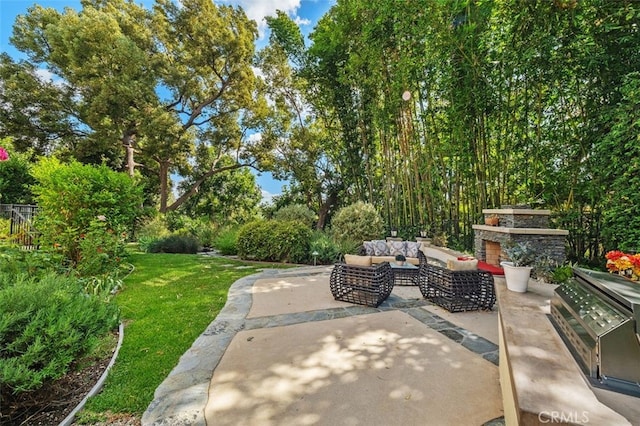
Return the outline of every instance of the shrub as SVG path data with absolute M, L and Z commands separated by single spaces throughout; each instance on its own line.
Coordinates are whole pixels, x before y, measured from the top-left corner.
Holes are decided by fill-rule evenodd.
M 321 231 L 315 231 L 312 235 L 310 245 L 310 253 L 316 252 L 318 253 L 316 260 L 318 264 L 330 264 L 338 262 L 342 254 L 340 245 L 336 242 L 327 234 Z
M 148 245 L 147 252 L 154 253 L 172 253 L 193 254 L 197 253 L 200 245 L 197 239 L 191 235 L 177 234 L 173 234 L 169 236 L 155 240 Z
M 31 251 L 20 250 L 18 247 L 0 247 L 0 274 L 16 275 L 23 273 L 33 277 L 41 276 L 49 272 L 56 272 L 58 273 L 67 272 L 63 270 L 63 256 L 55 252 L 43 250 Z
M 340 241 L 345 240 L 360 241 L 360 245 L 362 241 L 380 238 L 384 232 L 384 227 L 383 220 L 373 205 L 359 201 L 351 205 L 342 208 L 337 212 L 332 220 L 332 234 L 336 240 Z
M 221 230 L 217 235 L 214 240 L 213 245 L 221 254 L 226 255 L 236 255 L 238 252 L 237 246 L 237 242 L 239 231 L 237 228 L 228 227 Z
M 34 179 L 30 173 L 30 164 L 28 158 L 28 154 L 14 152 L 7 139 L 1 139 L 0 145 L 8 149 L 9 153 L 9 158 L 5 161 L 0 161 L 0 202 L 4 204 L 33 204 L 33 196 L 30 187 L 34 183 Z
M 311 236 L 311 230 L 303 223 L 296 221 L 285 222 L 271 220 L 273 221 L 254 221 L 243 226 L 239 232 L 237 242 L 238 253 L 241 258 L 267 261 L 300 263 L 308 261 L 310 257 L 309 243 Z
M 214 247 L 214 243 L 217 232 L 216 226 L 208 219 L 197 219 L 188 221 L 186 229 L 191 236 L 195 237 L 199 241 L 202 246 L 207 247 Z
M 96 272 L 99 265 L 110 267 L 113 260 L 122 254 L 127 235 L 140 209 L 142 198 L 141 188 L 137 187 L 132 179 L 125 174 L 114 172 L 104 165 L 96 167 L 73 162 L 65 166 L 55 159 L 43 159 L 33 169 L 33 173 L 38 183 L 32 188 L 36 195 L 39 209 L 35 219 L 35 226 L 41 233 L 40 243 L 44 247 L 53 247 L 66 257 L 73 268 L 83 261 L 87 261 L 92 265 L 80 268 L 86 271 Z M 98 262 L 91 258 L 95 249 L 112 259 Z M 99 237 L 99 233 L 107 234 Z
M 317 215 L 310 209 L 306 206 L 302 204 L 292 204 L 281 208 L 275 212 L 274 217 L 275 220 L 284 221 L 298 221 L 308 225 L 311 229 L 314 225 L 317 220 Z
M 40 278 L 20 274 L 16 275 L 3 273 L 0 276 L 0 304 L 3 308 L 0 314 L 0 380 L 3 398 L 10 393 L 14 394 L 37 389 L 46 381 L 58 379 L 65 374 L 73 360 L 90 350 L 97 341 L 98 337 L 115 328 L 118 322 L 118 310 L 115 304 L 104 302 L 83 292 L 81 285 L 77 279 L 49 273 Z
M 159 238 L 164 237 L 169 235 L 170 233 L 165 220 L 163 216 L 158 215 L 149 221 L 142 225 L 138 231 L 136 232 L 138 239 L 145 238 Z
M 7 218 L 0 218 L 0 240 L 8 240 L 10 237 L 10 230 L 11 220 Z

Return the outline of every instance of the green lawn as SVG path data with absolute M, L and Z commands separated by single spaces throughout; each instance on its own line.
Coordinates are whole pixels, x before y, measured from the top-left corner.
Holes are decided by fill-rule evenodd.
M 255 265 L 245 269 L 237 269 L 233 267 L 248 264 L 221 258 L 197 255 L 155 254 L 135 253 L 129 259 L 136 269 L 125 280 L 125 287 L 116 297 L 125 326 L 124 341 L 116 362 L 101 393 L 90 400 L 79 417 L 80 420 L 100 419 L 103 413 L 129 413 L 140 417 L 151 401 L 155 390 L 177 363 L 180 357 L 216 316 L 225 304 L 229 287 L 241 277 L 255 273 L 265 265 Z

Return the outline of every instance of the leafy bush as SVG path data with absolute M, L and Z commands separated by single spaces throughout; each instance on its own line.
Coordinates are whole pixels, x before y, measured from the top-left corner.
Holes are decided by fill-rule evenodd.
M 313 227 L 317 219 L 317 215 L 310 209 L 306 206 L 302 204 L 292 204 L 281 208 L 275 212 L 274 217 L 275 220 L 284 221 L 298 221 L 308 225 L 310 228 Z
M 246 224 L 240 230 L 237 241 L 238 254 L 242 258 L 268 261 L 301 263 L 309 261 L 310 256 L 309 243 L 311 236 L 311 230 L 304 224 L 297 221 L 286 222 L 273 220 L 271 221 L 257 221 Z
M 14 152 L 7 139 L 1 139 L 0 145 L 7 149 L 9 153 L 9 158 L 5 161 L 0 161 L 0 202 L 4 204 L 33 204 L 33 196 L 30 187 L 35 182 L 30 173 L 30 165 L 27 154 L 23 154 Z
M 168 228 L 164 217 L 159 215 L 153 218 L 149 221 L 142 225 L 136 233 L 138 239 L 151 237 L 154 238 L 158 238 L 167 236 L 171 233 Z
M 197 239 L 191 235 L 177 234 L 173 234 L 169 236 L 155 240 L 148 245 L 147 252 L 154 253 L 172 253 L 193 254 L 197 253 L 200 245 Z
M 312 235 L 310 243 L 310 253 L 316 252 L 318 253 L 316 260 L 318 264 L 330 264 L 335 263 L 340 260 L 341 255 L 344 254 L 341 250 L 340 244 L 336 242 L 327 234 L 321 231 L 315 231 Z
M 73 360 L 90 350 L 100 336 L 116 327 L 119 315 L 116 305 L 112 303 L 106 303 L 99 298 L 90 296 L 83 292 L 80 282 L 76 279 L 50 273 L 40 278 L 22 274 L 18 275 L 3 273 L 0 276 L 0 304 L 3 308 L 0 315 L 0 378 L 2 398 L 11 393 L 15 394 L 39 388 L 45 381 L 57 379 L 65 374 Z
M 144 237 L 140 237 L 138 240 L 139 249 L 144 252 L 150 253 L 153 246 L 157 244 L 157 242 L 163 237 L 158 237 L 146 236 Z
M 96 167 L 73 162 L 65 166 L 55 159 L 43 159 L 33 169 L 33 173 L 38 183 L 32 188 L 36 195 L 39 208 L 35 221 L 35 226 L 41 233 L 40 243 L 44 247 L 53 247 L 67 259 L 72 267 L 79 265 L 83 273 L 100 273 L 100 267 L 108 268 L 117 263 L 116 258 L 121 258 L 127 234 L 140 210 L 142 191 L 126 174 L 114 172 L 105 166 Z M 100 251 L 100 261 L 96 261 L 93 251 Z
M 231 228 L 223 228 L 217 235 L 214 240 L 213 245 L 221 254 L 226 255 L 236 255 L 238 252 L 237 246 L 237 242 L 239 231 L 237 228 Z
M 126 256 L 124 241 L 122 237 L 115 234 L 113 230 L 109 229 L 105 221 L 95 220 L 90 223 L 87 233 L 81 235 L 79 246 L 80 256 L 75 267 L 77 273 L 81 276 L 88 277 L 102 274 L 106 272 L 116 270 Z
M 10 237 L 10 230 L 11 220 L 7 218 L 0 218 L 0 240 L 8 240 Z
M 199 241 L 202 246 L 207 247 L 214 247 L 214 243 L 217 232 L 217 228 L 211 220 L 204 218 L 192 220 L 187 221 L 185 230 Z
M 41 276 L 49 272 L 54 272 L 61 273 L 66 272 L 63 268 L 63 256 L 55 252 L 43 250 L 31 251 L 20 250 L 16 247 L 0 247 L 0 274 L 18 275 L 24 273 L 32 277 Z
M 379 239 L 384 233 L 384 226 L 382 218 L 373 205 L 359 201 L 351 205 L 342 208 L 337 212 L 332 220 L 332 234 L 335 239 L 340 241 L 345 240 L 360 241 L 360 245 L 364 240 Z

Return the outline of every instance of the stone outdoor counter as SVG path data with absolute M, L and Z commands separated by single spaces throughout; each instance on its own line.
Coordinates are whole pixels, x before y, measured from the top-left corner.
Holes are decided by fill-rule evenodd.
M 499 309 L 500 356 L 499 365 L 506 425 L 536 425 L 541 424 L 632 425 L 640 421 L 640 399 L 605 390 L 591 387 L 574 359 L 551 323 L 548 316 L 550 312 L 549 302 L 555 286 L 530 280 L 528 293 L 517 293 L 507 290 L 504 278 L 496 278 L 495 283 Z

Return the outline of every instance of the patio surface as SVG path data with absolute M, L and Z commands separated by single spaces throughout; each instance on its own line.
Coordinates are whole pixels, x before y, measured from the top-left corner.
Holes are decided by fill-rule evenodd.
M 467 312 L 451 314 L 423 299 L 417 286 L 396 286 L 388 299 L 378 309 L 335 301 L 329 290 L 330 267 L 323 266 L 267 271 L 238 280 L 231 288 L 225 308 L 182 357 L 176 367 L 156 391 L 155 398 L 143 416 L 142 425 L 483 425 L 504 425 L 498 369 L 498 325 L 497 304 L 492 312 Z

